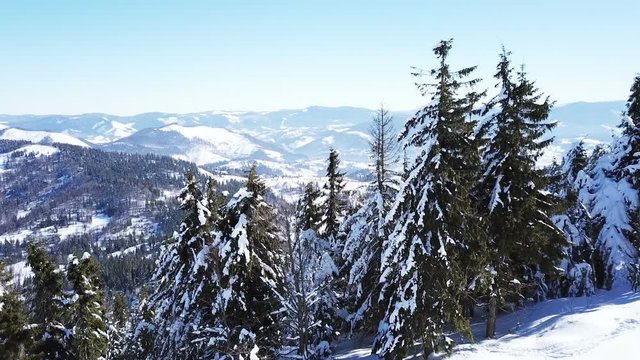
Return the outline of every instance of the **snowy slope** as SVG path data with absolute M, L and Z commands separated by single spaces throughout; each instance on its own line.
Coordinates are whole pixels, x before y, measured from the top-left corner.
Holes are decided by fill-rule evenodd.
M 354 169 L 361 168 L 368 163 L 368 131 L 374 110 L 354 107 L 330 107 L 312 106 L 302 109 L 290 109 L 274 111 L 210 111 L 184 114 L 166 113 L 147 113 L 130 116 L 119 116 L 99 113 L 76 115 L 0 115 L 0 133 L 3 126 L 32 130 L 38 132 L 46 131 L 68 137 L 64 139 L 56 137 L 54 141 L 77 144 L 80 139 L 108 151 L 119 151 L 131 153 L 150 153 L 193 161 L 200 165 L 213 164 L 220 166 L 239 160 L 262 160 L 291 165 L 294 161 L 303 160 L 294 166 L 304 171 L 313 170 L 321 174 L 311 163 L 325 160 L 330 146 L 339 150 L 345 166 L 352 163 Z M 578 140 L 583 139 L 589 150 L 598 144 L 609 143 L 612 131 L 620 121 L 620 112 L 624 106 L 624 102 L 582 103 L 561 105 L 553 109 L 550 120 L 557 120 L 560 125 L 552 131 L 557 141 L 549 147 L 540 161 L 540 165 L 550 164 L 554 159 L 558 160 Z M 396 111 L 390 114 L 394 116 L 396 130 L 400 128 L 413 111 Z M 18 138 L 39 142 L 41 137 L 24 134 Z
M 162 155 L 171 156 L 178 159 L 191 161 L 201 165 L 226 162 L 236 160 L 265 160 L 281 162 L 288 162 L 299 158 L 276 144 L 272 144 L 255 138 L 247 134 L 225 128 L 205 126 L 187 126 L 172 124 L 161 128 L 143 129 L 132 135 L 112 143 L 103 145 L 102 149 L 110 151 L 119 151 L 133 153 L 152 153 Z
M 6 172 L 5 165 L 8 161 L 17 161 L 20 159 L 20 155 L 27 155 L 36 157 L 45 156 L 50 156 L 60 151 L 56 148 L 51 146 L 45 145 L 33 144 L 24 146 L 12 151 L 5 153 L 0 154 L 0 173 Z
M 498 318 L 498 337 L 494 340 L 482 340 L 475 344 L 462 344 L 456 347 L 452 356 L 437 355 L 430 358 L 455 360 L 462 359 L 482 360 L 497 359 L 541 359 L 560 358 L 583 359 L 638 359 L 635 349 L 640 335 L 640 294 L 616 291 L 602 291 L 591 297 L 567 298 L 552 300 L 536 304 Z M 375 359 L 368 348 L 343 349 L 335 359 L 341 360 L 352 359 Z M 473 325 L 473 331 L 480 340 L 485 323 L 479 322 Z
M 197 140 L 208 143 L 215 147 L 218 154 L 224 154 L 223 156 L 229 159 L 245 157 L 260 149 L 258 145 L 250 141 L 247 137 L 223 128 L 216 128 L 204 126 L 199 126 L 187 127 L 173 124 L 159 129 L 164 132 L 175 132 L 180 134 L 190 140 Z
M 9 128 L 1 131 L 0 136 L 0 140 L 18 140 L 27 141 L 35 143 L 45 143 L 49 144 L 54 143 L 61 143 L 84 147 L 90 147 L 90 145 L 85 142 L 67 134 L 43 131 L 25 130 L 14 128 Z

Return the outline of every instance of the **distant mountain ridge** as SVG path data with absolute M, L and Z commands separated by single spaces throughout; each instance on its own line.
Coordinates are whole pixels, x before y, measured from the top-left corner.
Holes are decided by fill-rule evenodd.
M 98 113 L 75 115 L 0 115 L 0 139 L 22 140 L 47 143 L 58 142 L 110 151 L 140 154 L 148 153 L 171 156 L 178 159 L 191 161 L 209 168 L 233 168 L 239 162 L 261 160 L 267 163 L 286 164 L 320 173 L 323 168 L 323 161 L 331 146 L 340 151 L 345 167 L 353 170 L 365 168 L 368 163 L 368 127 L 375 110 L 352 107 L 325 107 L 313 106 L 308 108 L 262 112 L 254 111 L 212 111 L 183 114 L 163 113 L 147 113 L 131 116 L 120 116 Z M 587 103 L 583 101 L 555 107 L 550 118 L 560 123 L 553 133 L 557 139 L 542 161 L 548 163 L 554 158 L 558 159 L 575 141 L 582 139 L 590 146 L 609 142 L 611 135 L 621 118 L 620 114 L 624 109 L 624 101 Z M 406 119 L 413 114 L 409 111 L 390 112 L 394 116 L 397 131 L 401 129 Z

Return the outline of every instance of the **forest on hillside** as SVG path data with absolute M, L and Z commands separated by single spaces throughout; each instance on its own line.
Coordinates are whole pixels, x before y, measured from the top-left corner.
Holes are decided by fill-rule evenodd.
M 99 258 L 88 249 L 73 249 L 61 266 L 46 245 L 33 239 L 24 250 L 35 277 L 23 287 L 16 287 L 0 263 L 0 359 L 331 359 L 337 342 L 358 333 L 370 337 L 372 351 L 385 359 L 400 359 L 417 352 L 427 355 L 453 350 L 452 331 L 471 339 L 470 318 L 482 311 L 486 321 L 485 337 L 495 337 L 499 313 L 551 298 L 589 296 L 599 289 L 629 287 L 636 291 L 640 285 L 640 77 L 634 77 L 625 113 L 621 115 L 619 134 L 610 146 L 599 146 L 590 154 L 580 142 L 562 159 L 543 169 L 536 162 L 553 140 L 549 134 L 556 124 L 547 118 L 554 103 L 532 80 L 523 67 L 515 66 L 505 48 L 499 55 L 492 90 L 479 89 L 474 66 L 458 69 L 450 67 L 452 40 L 441 41 L 434 49 L 434 68 L 414 70 L 417 86 L 427 103 L 398 130 L 383 106 L 370 121 L 371 180 L 365 194 L 354 201 L 347 196 L 338 149 L 332 149 L 326 164 L 326 184 L 308 183 L 295 207 L 270 196 L 255 166 L 248 172 L 247 181 L 228 197 L 212 177 L 204 182 L 189 168 L 179 197 L 182 219 L 173 236 L 155 241 L 161 249 L 149 280 L 115 289 L 106 283 Z

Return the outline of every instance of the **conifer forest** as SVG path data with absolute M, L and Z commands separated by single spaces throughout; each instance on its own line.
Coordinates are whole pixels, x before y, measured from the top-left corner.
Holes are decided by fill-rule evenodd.
M 339 354 L 354 338 L 374 356 L 391 360 L 415 356 L 448 356 L 460 342 L 468 344 L 501 336 L 500 323 L 512 313 L 558 299 L 587 298 L 603 292 L 640 290 L 640 75 L 630 74 L 628 98 L 611 142 L 593 147 L 579 140 L 561 157 L 541 166 L 540 159 L 554 140 L 553 132 L 558 123 L 549 117 L 556 103 L 504 46 L 495 56 L 494 78 L 480 79 L 471 58 L 456 58 L 456 43 L 446 39 L 436 44 L 424 68 L 413 68 L 412 75 L 424 105 L 402 120 L 382 105 L 367 120 L 367 169 L 359 172 L 359 188 L 349 187 L 340 147 L 327 147 L 328 155 L 322 163 L 322 181 L 311 180 L 297 187 L 292 201 L 265 178 L 265 162 L 246 161 L 231 180 L 179 159 L 96 150 L 81 150 L 73 145 L 59 146 L 48 171 L 76 182 L 75 188 L 88 182 L 74 175 L 79 172 L 103 177 L 90 187 L 98 200 L 72 195 L 45 198 L 59 205 L 76 198 L 79 206 L 40 225 L 57 227 L 55 240 L 34 231 L 20 241 L 0 241 L 0 359 L 146 360 L 159 359 L 346 359 Z M 25 190 L 39 185 L 48 190 L 54 180 L 37 180 L 44 164 L 34 155 L 18 168 L 23 142 L 7 139 L 2 141 L 3 153 L 15 154 L 3 160 L 0 172 L 6 190 L 0 190 L 0 204 L 15 212 L 21 195 L 35 202 L 40 195 Z M 109 209 L 110 225 L 134 207 L 161 226 L 152 237 L 128 232 L 112 238 L 64 237 L 61 230 L 83 217 L 85 208 Z M 31 275 L 17 282 L 10 267 L 21 259 Z M 18 231 L 21 217 L 3 218 L 3 231 Z M 161 202 L 155 200 L 173 181 L 182 184 Z M 44 218 L 56 206 L 32 210 Z M 75 156 L 93 160 L 80 164 L 68 161 Z

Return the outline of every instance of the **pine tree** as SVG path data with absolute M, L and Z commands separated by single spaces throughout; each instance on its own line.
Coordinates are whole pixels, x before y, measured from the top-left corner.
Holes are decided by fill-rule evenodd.
M 626 179 L 640 196 L 640 177 L 638 169 L 640 169 L 640 75 L 637 75 L 630 90 L 631 93 L 627 102 L 626 109 L 621 127 L 623 130 L 623 137 L 620 143 L 622 155 L 615 165 L 615 169 L 618 179 Z M 632 262 L 629 266 L 629 279 L 633 289 L 636 290 L 640 285 L 640 206 L 634 207 L 627 203 L 627 216 L 629 219 L 629 227 L 624 230 L 624 234 L 633 246 L 635 253 L 628 255 L 632 258 Z
M 257 177 L 255 164 L 249 172 L 246 186 L 240 189 L 223 209 L 223 216 L 215 243 L 219 246 L 221 272 L 220 287 L 216 296 L 214 308 L 219 319 L 218 334 L 210 338 L 208 358 L 230 356 L 254 359 L 256 357 L 277 358 L 277 351 L 282 345 L 281 330 L 279 325 L 283 282 L 282 256 L 280 248 L 280 240 L 276 235 L 272 209 L 264 200 L 265 184 Z
M 329 253 L 331 249 L 327 241 L 319 236 L 318 231 L 321 226 L 322 210 L 318 203 L 321 195 L 314 185 L 310 183 L 305 186 L 305 191 L 298 203 L 296 211 L 294 228 L 287 232 L 287 268 L 285 284 L 286 294 L 283 302 L 287 311 L 285 320 L 292 338 L 297 338 L 298 355 L 304 358 L 323 358 L 330 355 L 329 342 L 333 337 L 335 332 L 334 326 L 336 295 L 331 287 L 333 276 L 337 273 L 337 269 Z
M 15 360 L 27 359 L 27 353 L 31 344 L 31 336 L 28 326 L 28 319 L 21 301 L 17 293 L 10 284 L 12 276 L 6 271 L 4 263 L 0 261 L 0 359 L 17 359 Z
M 72 332 L 66 325 L 69 319 L 69 310 L 67 306 L 68 300 L 63 291 L 64 278 L 63 274 L 51 260 L 46 250 L 41 246 L 35 243 L 29 243 L 27 250 L 27 263 L 34 274 L 33 280 L 27 301 L 28 305 L 28 311 L 31 315 L 31 322 L 37 325 L 33 330 L 35 342 L 31 351 L 38 359 L 67 359 L 72 358 L 70 343 Z
M 126 359 L 126 340 L 127 331 L 130 325 L 129 310 L 125 297 L 123 293 L 117 293 L 113 300 L 113 307 L 108 327 L 109 343 L 109 348 L 107 356 L 108 360 L 114 359 L 115 360 Z
M 200 190 L 194 173 L 190 172 L 186 175 L 186 184 L 179 195 L 180 207 L 184 212 L 185 216 L 178 230 L 170 241 L 162 247 L 156 270 L 151 280 L 155 287 L 155 292 L 151 295 L 145 312 L 154 316 L 151 326 L 146 318 L 141 325 L 136 327 L 136 334 L 148 336 L 149 332 L 141 332 L 153 326 L 155 330 L 154 358 L 172 358 L 180 355 L 183 359 L 198 358 L 199 346 L 191 346 L 191 333 L 198 324 L 199 319 L 196 315 L 205 284 L 211 281 L 211 273 L 207 271 L 210 246 L 213 241 L 211 232 L 214 219 L 210 208 L 218 201 L 214 197 L 214 185 L 211 181 L 207 191 L 212 198 L 205 198 Z M 134 340 L 134 344 L 140 344 L 143 340 Z
M 589 174 L 589 158 L 584 147 L 584 143 L 581 141 L 569 150 L 563 160 L 561 165 L 555 164 L 549 169 L 548 174 L 551 180 L 549 188 L 561 201 L 552 219 L 557 228 L 561 230 L 569 244 L 564 250 L 563 259 L 557 267 L 564 269 L 564 273 L 550 283 L 549 295 L 554 297 L 579 296 L 588 296 L 593 294 L 596 288 L 594 268 L 592 262 L 594 247 L 592 236 L 593 220 L 589 212 L 589 202 L 584 200 L 586 194 L 588 198 L 589 185 L 592 180 Z
M 103 283 L 99 264 L 95 259 L 85 252 L 80 259 L 72 255 L 69 256 L 69 262 L 67 268 L 67 277 L 72 286 L 74 295 L 73 312 L 71 323 L 73 331 L 71 346 L 74 357 L 79 360 L 86 360 L 105 359 L 109 343 L 107 329 L 106 313 L 104 304 Z
M 386 215 L 393 201 L 398 187 L 396 175 L 394 171 L 399 159 L 399 146 L 397 140 L 397 135 L 393 127 L 392 118 L 382 106 L 373 118 L 370 134 L 370 156 L 373 162 L 373 174 L 376 180 L 369 185 L 369 193 L 361 208 L 345 219 L 340 231 L 346 233 L 346 240 L 342 255 L 346 267 L 350 269 L 348 282 L 350 295 L 349 304 L 354 304 L 350 318 L 352 330 L 360 321 L 362 327 L 369 328 L 374 327 L 379 319 L 381 310 L 378 305 L 379 294 L 381 285 L 379 281 L 380 275 L 380 260 L 382 252 L 382 242 L 388 235 L 388 228 L 384 224 Z
M 325 212 L 323 222 L 323 236 L 333 243 L 337 242 L 337 237 L 341 220 L 344 214 L 346 204 L 343 198 L 342 192 L 345 186 L 344 179 L 344 173 L 339 171 L 340 160 L 338 152 L 334 148 L 330 149 L 329 160 L 326 173 L 327 181 L 324 186 L 324 190 L 326 195 Z
M 146 296 L 141 294 L 140 299 L 140 304 L 137 312 L 133 320 L 134 320 L 131 332 L 126 334 L 126 340 L 125 359 L 144 360 L 153 358 L 154 343 L 156 331 L 156 327 L 154 323 L 154 315 L 148 304 L 148 300 Z
M 475 121 L 469 120 L 474 104 L 482 95 L 474 92 L 459 95 L 462 86 L 474 86 L 478 80 L 466 80 L 476 67 L 452 71 L 447 62 L 452 41 L 441 41 L 433 50 L 440 65 L 429 73 L 434 79 L 434 83 L 421 84 L 417 86 L 425 96 L 431 96 L 431 102 L 408 120 L 399 138 L 414 155 L 409 175 L 399 192 L 387 218 L 393 228 L 388 239 L 383 243 L 381 276 L 384 317 L 379 326 L 373 349 L 388 359 L 401 359 L 417 339 L 422 341 L 424 358 L 437 349 L 451 349 L 452 341 L 444 336 L 444 324 L 449 321 L 461 328 L 464 324 L 459 303 L 460 292 L 465 284 L 459 262 L 468 238 L 473 232 L 469 214 L 473 214 L 470 192 L 478 162 L 477 145 L 474 140 Z M 423 72 L 415 72 L 416 77 Z
M 319 232 L 322 222 L 322 208 L 318 201 L 321 195 L 320 191 L 316 187 L 313 183 L 309 182 L 305 186 L 304 192 L 297 206 L 297 218 L 299 222 L 297 226 L 299 229 L 306 230 L 311 229 L 317 232 Z
M 483 157 L 483 169 L 479 192 L 480 210 L 487 220 L 489 239 L 484 277 L 489 305 L 486 336 L 493 337 L 495 332 L 496 309 L 508 292 L 516 293 L 520 286 L 540 286 L 539 295 L 544 297 L 544 279 L 534 274 L 551 274 L 556 263 L 561 259 L 564 240 L 550 218 L 550 213 L 554 208 L 555 199 L 545 192 L 549 180 L 544 171 L 536 168 L 536 162 L 542 152 L 554 139 L 544 137 L 556 124 L 547 121 L 552 104 L 547 97 L 541 101 L 542 96 L 531 81 L 527 79 L 524 72 L 520 72 L 515 80 L 507 51 L 503 49 L 497 69 L 496 77 L 500 93 L 493 103 L 499 107 L 491 116 L 487 123 L 491 127 L 492 134 Z

